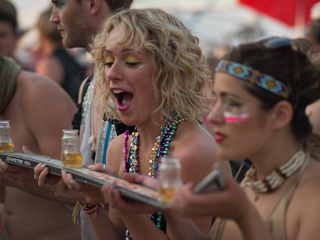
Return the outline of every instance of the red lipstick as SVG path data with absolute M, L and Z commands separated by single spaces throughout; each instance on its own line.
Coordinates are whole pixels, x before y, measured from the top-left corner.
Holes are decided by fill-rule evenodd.
M 227 138 L 227 136 L 219 132 L 214 132 L 214 137 L 217 143 L 218 142 L 219 143 L 223 141 Z

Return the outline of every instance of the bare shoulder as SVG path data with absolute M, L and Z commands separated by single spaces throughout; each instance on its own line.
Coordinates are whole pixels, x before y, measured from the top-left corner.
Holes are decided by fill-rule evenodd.
M 73 105 L 73 101 L 63 89 L 55 82 L 49 78 L 45 76 L 32 72 L 22 71 L 18 77 L 19 85 L 18 85 L 21 95 L 23 103 L 34 102 L 41 101 L 38 103 L 45 103 L 54 101 L 59 104 L 60 103 L 70 107 Z
M 228 162 L 220 158 L 217 153 L 217 144 L 212 135 L 207 131 L 203 128 L 197 124 L 190 122 L 182 122 L 178 127 L 175 138 L 174 145 L 174 149 L 172 155 L 179 158 L 183 169 L 187 173 L 185 174 L 190 174 L 196 170 L 199 172 L 194 176 L 194 181 L 197 182 L 199 181 L 213 169 L 213 165 L 217 162 L 223 165 L 223 166 L 227 171 L 229 168 Z
M 320 201 L 320 162 L 313 160 L 312 159 L 306 168 L 302 176 L 298 187 L 298 191 L 302 193 L 298 194 L 304 197 L 306 193 L 311 198 L 316 199 L 314 198 L 319 199 L 316 201 Z M 310 196 L 313 195 L 313 197 Z
M 35 86 L 39 87 L 44 88 L 52 87 L 55 91 L 55 89 L 60 86 L 51 79 L 50 78 L 40 74 L 33 72 L 25 71 L 21 71 L 21 72 L 18 77 L 18 82 L 19 80 L 20 85 L 24 87 L 24 91 L 26 89 L 34 89 Z
M 71 123 L 73 116 L 77 109 L 76 105 L 68 94 L 56 83 L 50 79 L 42 75 L 30 72 L 22 71 L 18 77 L 17 91 L 19 92 L 20 98 L 20 105 L 25 122 L 28 123 L 33 132 L 41 131 L 40 125 L 35 122 L 41 123 L 41 125 L 51 126 L 52 131 L 55 129 L 64 129 L 72 127 Z
M 295 207 L 293 208 L 297 209 L 301 209 L 301 213 L 299 214 L 303 214 L 305 210 L 304 206 L 308 205 L 307 206 L 312 208 L 313 206 L 317 208 L 319 207 L 319 212 L 320 210 L 320 203 L 319 205 L 320 199 L 320 163 L 315 161 L 311 160 L 307 166 L 306 167 L 301 177 L 298 185 L 295 191 L 295 194 L 293 198 L 292 203 Z M 320 211 L 319 214 L 320 216 Z
M 288 231 L 288 239 L 319 239 L 320 231 L 318 221 L 320 214 L 320 173 L 319 175 L 320 167 L 320 162 L 311 161 L 306 168 L 300 180 L 293 197 L 291 201 L 287 211 Z
M 210 157 L 210 159 L 219 159 L 217 152 L 217 144 L 215 140 L 211 134 L 203 128 L 197 124 L 190 122 L 186 122 L 179 125 L 175 136 L 177 140 L 175 146 L 175 154 L 186 157 L 192 155 L 193 158 L 197 158 L 201 159 L 205 157 Z M 185 158 L 188 159 L 190 158 Z

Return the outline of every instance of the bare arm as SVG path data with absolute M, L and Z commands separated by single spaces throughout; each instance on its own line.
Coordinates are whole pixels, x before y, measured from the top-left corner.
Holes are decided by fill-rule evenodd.
M 93 230 L 94 234 L 96 240 L 105 240 L 112 239 L 116 240 L 117 239 L 124 239 L 125 233 L 120 231 L 114 224 L 110 219 L 106 211 L 102 210 L 103 211 L 99 211 L 99 213 L 95 215 L 93 214 L 89 214 L 88 217 Z

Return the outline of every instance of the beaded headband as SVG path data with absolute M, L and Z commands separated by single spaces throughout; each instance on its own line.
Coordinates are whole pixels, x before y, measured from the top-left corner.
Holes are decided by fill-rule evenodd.
M 215 70 L 217 72 L 228 74 L 246 81 L 256 85 L 266 90 L 284 98 L 287 99 L 289 98 L 289 90 L 287 86 L 282 82 L 269 75 L 262 73 L 259 71 L 248 66 L 238 63 L 222 59 L 219 63 Z

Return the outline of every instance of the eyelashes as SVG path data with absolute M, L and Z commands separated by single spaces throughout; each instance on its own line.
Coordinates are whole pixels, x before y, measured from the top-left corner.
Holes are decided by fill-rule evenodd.
M 145 65 L 145 64 L 140 63 L 142 62 L 131 63 L 133 62 L 125 62 L 125 66 L 126 65 L 131 68 L 134 68 L 138 66 L 139 64 L 139 67 L 137 68 L 141 69 L 146 66 Z M 110 68 L 111 68 L 114 62 L 113 61 L 111 62 L 107 62 L 103 65 Z
M 135 67 L 140 64 L 142 63 L 140 62 L 125 62 L 126 65 L 131 67 Z M 139 68 L 140 68 L 140 67 L 139 66 Z

